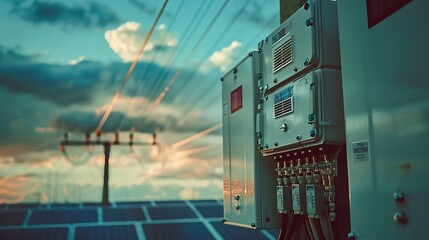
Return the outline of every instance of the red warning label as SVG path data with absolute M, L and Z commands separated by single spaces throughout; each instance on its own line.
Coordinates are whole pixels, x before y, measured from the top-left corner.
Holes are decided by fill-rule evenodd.
M 368 28 L 371 28 L 400 9 L 407 4 L 413 0 L 366 0 L 367 13 L 368 23 Z
M 242 108 L 242 86 L 239 86 L 238 88 L 231 92 L 231 113 L 233 113 L 237 111 Z

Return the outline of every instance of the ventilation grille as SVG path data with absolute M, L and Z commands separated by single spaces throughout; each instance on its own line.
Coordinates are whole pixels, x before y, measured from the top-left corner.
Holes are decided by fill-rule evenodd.
M 287 40 L 278 47 L 274 49 L 273 54 L 273 73 L 277 72 L 292 62 L 292 39 L 290 36 L 288 40 Z
M 291 97 L 279 102 L 274 105 L 274 118 L 278 118 L 287 114 L 293 112 L 293 97 Z

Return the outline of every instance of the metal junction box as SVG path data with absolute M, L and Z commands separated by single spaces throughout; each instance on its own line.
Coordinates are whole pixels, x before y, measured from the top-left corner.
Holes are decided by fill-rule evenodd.
M 345 141 L 343 108 L 341 78 L 341 71 L 332 69 L 319 69 L 315 71 L 310 72 L 299 78 L 270 93 L 265 95 L 261 119 L 263 132 L 262 150 L 260 151 L 265 155 L 269 155 L 295 149 L 323 144 L 341 144 Z
M 266 38 L 260 42 L 258 48 L 263 52 L 264 70 L 264 78 L 267 89 L 279 87 L 286 82 L 290 81 L 298 75 L 302 75 L 315 69 L 324 67 L 329 68 L 339 68 L 340 64 L 339 42 L 336 1 L 328 0 L 309 0 L 289 18 L 276 29 Z
M 280 216 L 277 212 L 276 205 L 276 177 L 272 172 L 276 163 L 270 159 L 263 159 L 258 148 L 256 133 L 256 115 L 260 91 L 258 85 L 261 80 L 261 52 L 252 52 L 222 78 L 223 124 L 223 155 L 224 177 L 224 222 L 228 224 L 251 228 L 280 228 Z

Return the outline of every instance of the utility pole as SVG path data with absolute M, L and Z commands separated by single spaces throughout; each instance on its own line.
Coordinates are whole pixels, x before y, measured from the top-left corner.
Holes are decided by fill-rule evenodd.
M 103 181 L 102 202 L 101 200 L 102 205 L 109 205 L 109 167 L 110 151 L 112 146 L 135 146 L 133 145 L 141 146 L 145 146 L 156 145 L 156 133 L 153 134 L 153 143 L 137 142 L 133 142 L 133 133 L 130 133 L 129 138 L 129 142 L 119 142 L 119 135 L 116 131 L 114 141 L 100 141 L 101 132 L 97 132 L 97 137 L 96 141 L 90 141 L 90 133 L 86 133 L 85 141 L 68 141 L 68 133 L 64 133 L 64 140 L 60 142 L 60 151 L 68 157 L 65 150 L 65 146 L 83 146 L 87 147 L 95 145 L 102 145 L 104 149 L 104 166 Z

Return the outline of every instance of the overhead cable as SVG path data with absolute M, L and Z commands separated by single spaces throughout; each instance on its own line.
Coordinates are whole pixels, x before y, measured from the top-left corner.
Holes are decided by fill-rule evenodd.
M 154 29 L 164 10 L 169 0 L 165 0 L 165 1 L 152 26 L 149 32 L 141 46 L 137 54 L 126 75 L 119 89 L 116 93 L 112 101 L 107 108 L 100 122 L 95 131 L 96 133 L 100 132 L 116 104 L 120 97 L 122 92 L 132 73 L 140 57 L 143 52 L 146 45 L 152 34 Z

